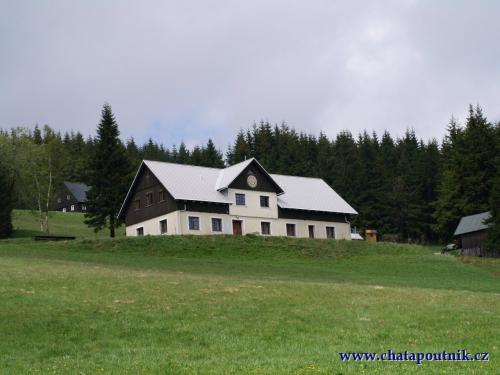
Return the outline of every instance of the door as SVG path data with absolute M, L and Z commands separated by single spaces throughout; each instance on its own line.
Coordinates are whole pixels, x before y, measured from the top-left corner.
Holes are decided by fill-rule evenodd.
M 242 235 L 242 221 L 240 220 L 234 220 L 232 221 L 233 225 L 233 235 Z
M 314 238 L 314 225 L 310 225 L 308 226 L 309 238 Z

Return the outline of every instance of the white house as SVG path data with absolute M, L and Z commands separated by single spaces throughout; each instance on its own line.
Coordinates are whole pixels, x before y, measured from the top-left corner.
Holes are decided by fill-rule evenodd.
M 349 216 L 358 213 L 321 179 L 315 178 L 270 174 L 264 168 L 256 159 L 252 158 L 238 164 L 221 169 L 152 161 L 143 161 L 140 166 L 120 210 L 119 216 L 125 219 L 127 236 L 182 234 L 232 234 L 237 235 L 253 233 L 262 235 L 325 238 L 351 240 Z

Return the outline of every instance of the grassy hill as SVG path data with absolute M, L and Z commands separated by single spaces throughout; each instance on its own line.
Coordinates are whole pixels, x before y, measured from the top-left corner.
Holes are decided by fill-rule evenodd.
M 432 373 L 437 374 L 494 373 L 499 368 L 500 306 L 500 264 L 498 260 L 469 259 L 465 262 L 454 256 L 436 254 L 436 248 L 411 245 L 281 238 L 243 237 L 158 237 L 101 239 L 77 224 L 75 220 L 71 225 L 58 227 L 62 234 L 80 234 L 81 240 L 58 243 L 37 243 L 26 237 L 0 241 L 0 373 L 111 374 L 161 373 L 188 374 L 285 374 Z M 490 362 L 424 362 L 421 367 L 411 362 L 340 362 L 338 351 L 384 352 L 389 348 L 395 351 L 451 352 L 464 348 L 471 352 L 490 352 Z M 23 227 L 22 214 L 16 218 L 18 230 L 29 231 Z
M 102 231 L 95 233 L 93 229 L 84 224 L 84 214 L 74 212 L 70 213 L 56 212 L 49 213 L 49 225 L 50 233 L 56 235 L 67 235 L 76 236 L 80 238 L 104 238 L 109 237 L 109 231 Z M 14 237 L 29 237 L 40 234 L 40 225 L 37 218 L 36 213 L 28 210 L 14 210 L 13 215 Z M 117 237 L 124 236 L 126 232 L 122 226 L 116 233 Z

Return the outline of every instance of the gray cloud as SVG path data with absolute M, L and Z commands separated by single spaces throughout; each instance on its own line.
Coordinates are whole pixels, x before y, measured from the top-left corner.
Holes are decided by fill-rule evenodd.
M 0 20 L 0 127 L 47 123 L 60 130 L 72 129 L 92 133 L 99 119 L 100 108 L 105 101 L 113 105 L 124 137 L 134 136 L 141 141 L 150 136 L 168 145 L 183 140 L 192 145 L 212 137 L 223 149 L 238 130 L 262 119 L 277 122 L 285 121 L 298 130 L 315 133 L 322 131 L 333 137 L 342 128 L 357 133 L 365 128 L 402 134 L 407 127 L 413 127 L 421 138 L 441 137 L 451 114 L 464 119 L 468 103 L 481 103 L 490 119 L 500 120 L 500 49 L 499 1 L 360 1 L 346 2 L 324 1 L 229 1 L 72 1 L 18 1 L 3 5 Z

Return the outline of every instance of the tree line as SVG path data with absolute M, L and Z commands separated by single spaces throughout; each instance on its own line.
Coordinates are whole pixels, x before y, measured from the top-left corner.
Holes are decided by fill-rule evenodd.
M 333 140 L 322 133 L 315 135 L 298 132 L 285 123 L 273 124 L 261 122 L 239 132 L 224 156 L 210 138 L 205 145 L 189 148 L 184 143 L 169 148 L 150 139 L 140 146 L 132 138 L 125 141 L 120 140 L 118 128 L 110 107 L 105 105 L 96 137 L 85 137 L 79 132 L 59 133 L 47 126 L 30 129 L 18 128 L 0 132 L 0 150 L 3 162 L 0 184 L 11 187 L 0 194 L 12 194 L 11 206 L 37 210 L 42 230 L 48 230 L 48 210 L 59 182 L 65 180 L 87 183 L 92 186 L 105 186 L 114 177 L 117 182 L 114 191 L 92 191 L 87 222 L 99 230 L 109 226 L 116 209 L 107 210 L 105 201 L 98 203 L 98 197 L 105 196 L 117 206 L 123 198 L 140 161 L 146 159 L 221 168 L 255 156 L 270 173 L 287 174 L 322 178 L 360 213 L 353 218 L 353 224 L 361 230 L 367 228 L 377 229 L 384 239 L 405 242 L 433 243 L 450 240 L 460 217 L 489 210 L 493 213 L 490 238 L 500 243 L 498 232 L 500 161 L 500 124 L 488 121 L 481 108 L 470 106 L 468 116 L 462 126 L 456 119 L 450 119 L 444 140 L 422 140 L 409 128 L 402 137 L 394 137 L 387 131 L 382 134 L 363 132 L 355 136 L 348 130 L 340 131 Z M 91 216 L 94 211 L 103 215 Z M 119 176 L 111 177 L 116 170 Z M 113 149 L 115 154 L 105 154 Z M 120 223 L 111 223 L 113 228 Z

